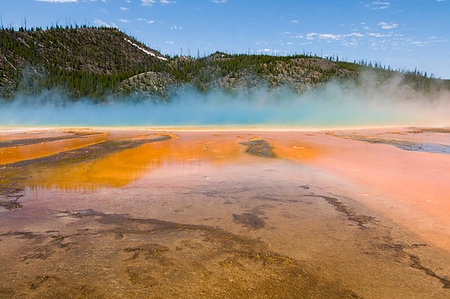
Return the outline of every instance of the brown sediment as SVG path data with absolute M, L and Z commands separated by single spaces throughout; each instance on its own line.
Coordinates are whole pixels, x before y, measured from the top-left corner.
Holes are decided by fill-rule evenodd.
M 11 236 L 16 236 L 22 239 L 32 239 L 38 237 L 34 233 L 26 231 L 22 231 L 18 232 L 10 232 L 2 234 L 0 234 L 0 237 Z
M 386 134 L 401 135 L 407 135 L 407 133 L 399 132 L 385 132 L 383 133 L 379 133 L 375 135 L 379 135 Z M 358 133 L 353 133 L 356 134 Z
M 38 138 L 17 139 L 0 141 L 0 148 L 15 147 L 35 144 L 40 143 L 46 143 L 50 142 L 80 138 L 91 136 L 100 135 L 106 135 L 109 133 L 101 132 L 83 132 L 67 131 L 62 132 L 65 133 L 69 133 L 73 135 L 65 136 L 46 137 Z
M 399 256 L 403 256 L 409 260 L 409 266 L 416 269 L 423 271 L 427 276 L 434 278 L 440 281 L 445 289 L 450 289 L 450 281 L 447 277 L 439 275 L 429 267 L 425 266 L 419 256 L 407 252 L 405 249 L 417 248 L 426 246 L 428 245 L 423 243 L 419 244 L 416 243 L 410 244 L 395 243 L 391 238 L 387 238 L 387 242 L 378 245 L 377 247 L 384 249 L 392 250 L 396 252 Z
M 276 202 L 283 201 L 277 198 L 272 196 L 262 195 L 256 195 L 258 196 L 253 196 L 252 199 L 264 201 L 272 201 Z
M 8 210 L 21 209 L 22 205 L 19 201 L 20 198 L 23 197 L 23 188 L 17 186 L 18 181 L 20 181 L 20 178 L 11 178 L 6 174 L 2 173 L 2 168 L 0 168 L 0 206 Z
M 395 243 L 389 236 L 385 242 L 376 246 L 385 249 L 391 249 L 403 256 L 407 257 L 411 261 L 410 266 L 417 269 L 423 271 L 426 275 L 437 279 L 443 284 L 443 288 L 450 288 L 450 280 L 443 276 L 438 275 L 438 274 L 422 263 L 420 258 L 416 255 L 406 252 L 405 249 L 410 248 L 416 248 L 424 246 L 427 246 L 427 244 L 420 244 L 414 243 L 410 245 Z M 351 209 L 344 204 L 336 198 L 322 195 L 306 195 L 312 197 L 317 197 L 325 199 L 328 203 L 334 206 L 337 211 L 344 214 L 348 216 L 348 220 L 352 221 L 357 223 L 360 228 L 367 229 L 366 225 L 369 223 L 374 224 L 378 224 L 375 218 L 371 216 L 361 215 L 357 214 Z
M 240 214 L 234 214 L 232 215 L 233 219 L 234 222 L 253 229 L 259 229 L 265 226 L 265 222 L 263 218 L 259 217 L 256 213 L 244 213 Z
M 38 248 L 36 249 L 32 252 L 28 254 L 24 255 L 20 261 L 22 262 L 39 259 L 40 260 L 45 260 L 53 254 L 56 252 L 54 251 L 49 248 L 45 247 L 46 248 Z
M 149 133 L 151 134 L 138 135 L 131 137 L 124 137 L 119 139 L 123 141 L 132 140 L 146 140 L 151 139 L 151 140 L 170 139 L 176 139 L 180 138 L 176 135 L 172 133 Z
M 438 279 L 443 285 L 444 288 L 450 288 L 450 280 L 447 278 L 439 275 L 429 268 L 423 265 L 420 258 L 416 255 L 408 254 L 409 258 L 411 262 L 410 266 L 414 268 L 418 269 L 422 271 L 427 275 L 434 278 Z
M 12 210 L 19 209 L 23 207 L 21 203 L 17 200 L 19 199 L 16 199 L 12 200 L 0 200 L 0 207 L 2 207 L 6 209 L 7 210 Z M 1 192 L 0 194 L 1 196 Z
M 245 145 L 248 146 L 246 152 L 250 154 L 269 158 L 272 158 L 276 156 L 274 152 L 273 153 L 273 148 L 268 141 L 261 139 L 256 138 L 252 138 L 250 141 L 246 142 L 240 142 L 239 144 Z
M 409 133 L 418 134 L 426 132 L 435 133 L 450 133 L 450 128 L 417 128 L 419 129 L 414 129 L 406 132 Z
M 69 151 L 66 151 L 53 155 L 35 159 L 22 161 L 6 165 L 5 168 L 18 168 L 30 165 L 42 165 L 49 164 L 53 165 L 69 163 L 74 163 L 93 159 L 97 159 L 105 156 L 114 153 L 128 149 L 131 149 L 147 143 L 161 141 L 166 141 L 171 139 L 171 136 L 167 135 L 161 135 L 154 138 L 132 140 L 122 140 L 122 139 L 106 141 L 85 147 Z
M 0 148 L 0 164 L 9 164 L 20 161 L 26 160 L 30 160 L 56 154 L 63 151 L 73 150 L 85 147 L 108 140 L 112 138 L 107 132 L 95 132 L 93 135 L 89 134 L 86 136 L 78 137 L 73 134 L 67 138 L 56 140 L 49 139 L 48 142 L 42 142 L 27 144 L 20 146 L 13 146 Z M 45 139 L 54 137 L 59 138 L 60 133 L 56 131 L 52 131 L 39 137 L 43 139 L 35 140 L 36 141 L 41 141 Z M 26 141 L 22 136 L 26 134 L 11 136 L 6 139 L 11 141 L 22 139 Z M 55 134 L 57 136 L 51 136 Z
M 50 279 L 54 279 L 58 280 L 59 279 L 55 276 L 41 275 L 40 276 L 36 276 L 35 280 L 32 283 L 31 281 L 30 288 L 31 290 L 35 289 L 39 287 L 45 283 Z
M 128 247 L 123 249 L 123 252 L 129 253 L 133 254 L 131 258 L 129 259 L 134 259 L 138 258 L 141 253 L 143 253 L 145 257 L 145 259 L 148 259 L 158 254 L 161 254 L 166 252 L 169 251 L 169 248 L 156 243 L 149 243 L 151 244 L 146 244 L 142 246 Z
M 376 220 L 374 217 L 365 215 L 360 215 L 336 198 L 328 196 L 322 195 L 306 195 L 304 196 L 312 197 L 321 198 L 325 200 L 325 201 L 335 207 L 336 211 L 337 211 L 346 215 L 348 220 L 355 222 L 356 222 L 361 229 L 365 229 L 367 228 L 366 224 L 376 224 Z
M 67 211 L 59 213 L 76 221 L 71 223 L 72 231 L 63 238 L 72 244 L 69 248 L 59 246 L 52 234 L 40 233 L 42 242 L 33 247 L 25 246 L 18 255 L 19 259 L 11 259 L 12 267 L 2 268 L 3 278 L 8 277 L 14 269 L 20 268 L 30 273 L 16 278 L 14 284 L 5 284 L 6 280 L 0 278 L 0 291 L 16 296 L 20 294 L 29 297 L 59 297 L 65 294 L 77 293 L 80 288 L 87 290 L 90 297 L 176 297 L 180 296 L 195 297 L 265 297 L 328 298 L 360 298 L 353 291 L 337 282 L 328 280 L 311 271 L 308 265 L 295 259 L 270 251 L 264 242 L 231 233 L 216 227 L 201 225 L 184 224 L 156 219 L 134 218 L 125 214 L 109 214 L 91 210 L 85 211 Z M 109 278 L 107 287 L 99 277 Z
M 416 243 L 409 245 L 402 244 L 398 243 L 394 243 L 391 238 L 387 238 L 387 242 L 379 245 L 378 246 L 385 249 L 391 249 L 398 252 L 402 255 L 407 257 L 411 262 L 410 266 L 414 268 L 418 269 L 422 271 L 427 275 L 434 278 L 438 279 L 442 283 L 444 288 L 450 288 L 450 280 L 443 276 L 438 275 L 434 271 L 427 267 L 423 265 L 420 258 L 416 255 L 406 252 L 405 249 L 410 248 L 415 248 L 423 246 L 427 246 L 427 244 L 418 244 Z M 375 218 L 371 216 L 363 215 L 356 214 L 353 210 L 348 207 L 336 198 L 322 195 L 305 195 L 311 197 L 317 197 L 325 199 L 328 203 L 334 206 L 337 211 L 342 213 L 348 216 L 348 220 L 352 221 L 357 223 L 360 228 L 366 229 L 366 225 L 369 223 L 374 224 L 378 224 Z

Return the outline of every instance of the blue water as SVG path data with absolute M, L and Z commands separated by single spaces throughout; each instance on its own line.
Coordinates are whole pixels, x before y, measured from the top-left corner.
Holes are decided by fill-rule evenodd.
M 214 91 L 204 94 L 187 89 L 182 90 L 168 102 L 164 102 L 149 98 L 138 102 L 133 96 L 109 98 L 106 103 L 94 104 L 88 100 L 72 102 L 59 93 L 51 92 L 35 97 L 19 96 L 12 102 L 0 104 L 0 126 L 174 126 L 221 126 L 225 125 L 275 127 L 314 127 L 413 124 L 423 123 L 430 119 L 439 119 L 446 112 L 426 103 L 418 104 L 413 101 L 406 102 L 395 98 L 396 94 L 374 94 L 366 90 L 345 88 L 337 84 L 330 84 L 322 88 L 299 95 L 287 89 L 268 90 L 262 89 L 251 92 L 245 91 L 226 92 L 222 91 Z

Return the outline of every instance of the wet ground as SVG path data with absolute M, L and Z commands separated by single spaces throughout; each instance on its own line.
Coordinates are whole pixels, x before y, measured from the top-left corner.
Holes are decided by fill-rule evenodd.
M 346 138 L 354 140 L 363 141 L 371 143 L 380 144 L 389 144 L 404 150 L 411 151 L 426 152 L 431 153 L 450 154 L 450 145 L 445 144 L 431 143 L 427 143 L 404 140 L 398 140 L 390 138 L 369 137 L 365 136 L 354 135 L 340 135 L 334 134 L 334 136 Z M 415 131 L 416 135 L 419 132 Z
M 85 129 L 4 129 L 0 134 L 0 298 L 22 297 L 39 298 L 140 298 L 144 297 L 233 298 L 239 297 L 266 298 L 443 298 L 450 296 L 449 180 L 450 156 L 441 152 L 413 151 L 391 144 L 408 143 L 450 146 L 450 135 L 445 128 L 405 128 L 390 130 L 322 131 L 314 132 L 232 131 L 158 131 L 131 129 Z M 380 138 L 383 142 L 367 141 Z

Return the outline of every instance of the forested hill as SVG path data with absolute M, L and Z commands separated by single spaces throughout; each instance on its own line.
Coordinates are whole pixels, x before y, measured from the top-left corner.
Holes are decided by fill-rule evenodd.
M 207 57 L 195 58 L 183 56 L 179 57 L 166 57 L 115 28 L 95 28 L 84 26 L 80 27 L 57 27 L 44 30 L 40 28 L 0 29 L 0 96 L 4 98 L 11 97 L 16 92 L 35 94 L 39 93 L 44 89 L 60 89 L 73 98 L 86 97 L 101 99 L 110 94 L 130 93 L 151 94 L 164 97 L 171 88 L 188 84 L 202 92 L 215 88 L 250 88 L 262 86 L 272 88 L 287 85 L 298 92 L 327 82 L 333 79 L 356 79 L 362 70 L 373 69 L 381 80 L 385 80 L 398 73 L 391 70 L 361 63 L 342 62 L 337 59 L 326 59 L 310 55 L 280 56 L 258 55 L 233 55 L 217 52 Z M 429 78 L 418 72 L 403 73 L 404 80 L 414 88 L 425 90 L 435 90 L 449 87 L 448 81 Z

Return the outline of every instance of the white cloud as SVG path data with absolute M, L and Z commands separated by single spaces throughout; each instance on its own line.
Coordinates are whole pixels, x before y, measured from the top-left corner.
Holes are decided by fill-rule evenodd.
M 151 6 L 157 2 L 157 0 L 141 0 L 141 5 L 144 6 Z M 159 0 L 159 2 L 161 5 L 168 4 L 172 4 L 177 2 L 173 0 Z
M 313 33 L 308 33 L 305 38 L 308 40 L 312 40 L 317 38 L 322 39 L 327 39 L 336 40 L 340 38 L 339 35 L 331 34 L 323 34 L 317 33 L 311 32 Z
M 166 41 L 166 43 L 172 45 L 176 43 L 172 41 Z
M 391 34 L 387 34 L 375 33 L 367 33 L 368 36 L 376 37 L 379 38 L 384 37 L 388 37 L 392 36 Z
M 436 39 L 438 38 L 434 36 L 429 39 L 430 40 L 424 41 L 410 41 L 410 44 L 421 47 L 429 45 L 438 43 L 447 42 L 447 40 L 445 39 Z
M 392 23 L 381 22 L 377 24 L 381 27 L 381 28 L 386 30 L 391 29 L 397 28 L 398 26 L 398 24 Z
M 156 1 L 157 0 L 141 0 L 141 5 L 144 6 L 149 6 L 153 5 Z
M 309 44 L 313 41 L 323 41 L 327 43 L 336 42 L 340 43 L 346 47 L 356 47 L 359 43 L 366 35 L 358 32 L 355 32 L 344 34 L 320 33 L 312 32 L 305 34 L 299 34 L 292 37 L 298 39 L 303 39 L 309 42 L 299 45 L 304 45 Z
M 261 53 L 278 53 L 279 51 L 280 50 L 272 49 L 264 48 L 266 49 L 260 49 L 256 50 L 256 52 Z
M 342 45 L 346 47 L 354 47 L 358 46 L 358 41 L 356 39 L 352 39 L 349 41 L 343 41 Z
M 347 36 L 351 36 L 360 37 L 364 37 L 364 35 L 360 33 L 356 32 L 353 33 L 345 35 Z
M 36 0 L 34 1 L 42 2 L 57 3 L 75 3 L 79 0 Z
M 298 20 L 294 19 L 295 20 L 291 20 L 291 23 L 298 23 Z
M 120 10 L 127 11 L 130 9 L 125 7 L 120 7 Z
M 125 23 L 129 23 L 130 21 L 126 19 L 119 19 L 120 22 Z
M 228 1 L 226 0 L 211 0 L 212 3 L 220 4 L 225 3 Z
M 150 20 L 142 18 L 139 18 L 136 20 L 145 22 L 149 24 L 153 24 L 155 21 L 154 20 Z
M 365 6 L 371 9 L 386 9 L 390 7 L 391 5 L 391 3 L 386 1 L 373 1 Z
M 322 33 L 318 33 L 313 32 L 306 34 L 306 36 L 300 35 L 296 36 L 296 38 L 304 38 L 308 40 L 320 39 L 321 40 L 332 40 L 336 41 L 337 40 L 342 40 L 348 37 L 364 37 L 364 35 L 356 32 L 348 34 L 340 34 Z
M 181 26 L 173 25 L 175 26 L 171 26 L 170 29 L 173 30 L 183 30 Z
M 94 24 L 100 27 L 118 27 L 113 23 L 109 24 L 101 20 L 97 19 L 94 22 Z

